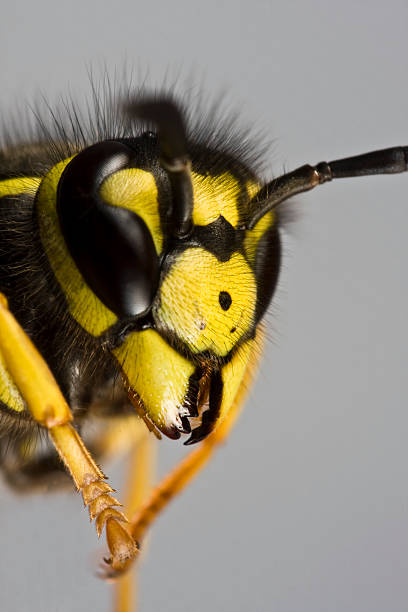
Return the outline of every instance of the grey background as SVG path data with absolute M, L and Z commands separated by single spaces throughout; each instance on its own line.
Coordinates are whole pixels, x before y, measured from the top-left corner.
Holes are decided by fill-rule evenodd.
M 279 294 L 268 318 L 269 340 L 257 383 L 232 438 L 197 482 L 167 510 L 155 527 L 141 575 L 142 611 L 211 611 L 338 612 L 402 612 L 408 610 L 408 511 L 406 382 L 408 293 L 407 282 L 408 175 L 340 181 L 298 198 L 300 217 L 288 238 Z M 276 174 L 299 165 L 408 142 L 407 36 L 408 8 L 406 1 L 280 1 L 126 2 L 71 2 L 65 4 L 36 1 L 4 5 L 0 22 L 1 109 L 10 108 L 18 98 L 31 99 L 41 89 L 51 97 L 70 88 L 82 94 L 88 91 L 86 64 L 106 61 L 111 69 L 127 64 L 149 70 L 152 83 L 160 82 L 164 74 L 196 74 L 210 93 L 226 89 L 245 115 L 274 140 L 269 168 Z M 110 588 L 92 576 L 97 541 L 78 496 L 64 494 L 46 498 L 16 498 L 1 484 L 0 608 L 5 611 L 109 611 Z M 160 473 L 164 472 L 184 450 L 167 440 L 161 446 Z M 107 467 L 114 484 L 119 484 L 120 471 Z

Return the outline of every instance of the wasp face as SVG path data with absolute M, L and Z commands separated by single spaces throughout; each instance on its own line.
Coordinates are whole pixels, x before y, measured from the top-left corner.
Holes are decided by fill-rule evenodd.
M 254 349 L 256 329 L 275 287 L 279 265 L 279 241 L 275 214 L 269 213 L 249 231 L 245 226 L 250 207 L 251 195 L 259 189 L 252 175 L 237 164 L 205 168 L 202 160 L 189 159 L 177 145 L 174 151 L 160 131 L 157 138 L 149 134 L 135 139 L 101 142 L 56 165 L 42 181 L 37 200 L 37 206 L 41 237 L 52 267 L 66 297 L 70 313 L 89 334 L 110 338 L 115 362 L 122 374 L 130 399 L 151 427 L 173 438 L 193 430 L 189 443 L 200 440 L 210 433 L 228 411 L 245 374 Z M 204 160 L 213 155 L 207 151 Z M 123 327 L 131 331 L 123 335 Z

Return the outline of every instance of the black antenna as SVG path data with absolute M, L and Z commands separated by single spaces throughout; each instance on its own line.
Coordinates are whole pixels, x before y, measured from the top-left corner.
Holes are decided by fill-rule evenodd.
M 264 215 L 285 200 L 295 195 L 309 190 L 319 185 L 337 178 L 349 178 L 368 175 L 401 173 L 408 170 L 408 146 L 390 148 L 371 152 L 357 156 L 326 162 L 321 162 L 315 166 L 305 165 L 291 172 L 278 177 L 262 187 L 251 203 L 254 209 L 246 228 L 251 230 Z
M 183 239 L 188 236 L 192 228 L 193 198 L 193 189 L 191 177 L 191 163 L 187 151 L 187 142 L 185 126 L 181 111 L 171 99 L 160 99 L 148 98 L 130 103 L 126 108 L 128 113 L 144 120 L 154 123 L 157 127 L 160 150 L 160 164 L 167 174 L 171 185 L 173 208 L 171 212 L 173 223 L 173 230 L 175 237 Z

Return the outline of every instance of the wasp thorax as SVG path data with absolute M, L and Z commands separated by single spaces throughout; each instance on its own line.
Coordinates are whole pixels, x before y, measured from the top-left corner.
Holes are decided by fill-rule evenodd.
M 162 282 L 159 292 L 158 304 L 154 314 L 157 326 L 175 335 L 194 353 L 209 351 L 220 357 L 226 356 L 234 347 L 243 335 L 251 331 L 253 326 L 256 301 L 256 284 L 254 275 L 244 257 L 238 253 L 233 253 L 228 261 L 221 262 L 211 252 L 199 247 L 190 247 L 181 252 L 174 260 Z

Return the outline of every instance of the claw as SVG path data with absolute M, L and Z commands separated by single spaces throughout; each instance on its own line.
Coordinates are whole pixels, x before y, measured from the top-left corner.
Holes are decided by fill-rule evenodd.
M 113 581 L 118 578 L 120 574 L 112 569 L 111 564 L 113 559 L 104 557 L 102 563 L 101 561 L 98 568 L 95 573 L 96 577 L 102 580 L 109 581 Z

